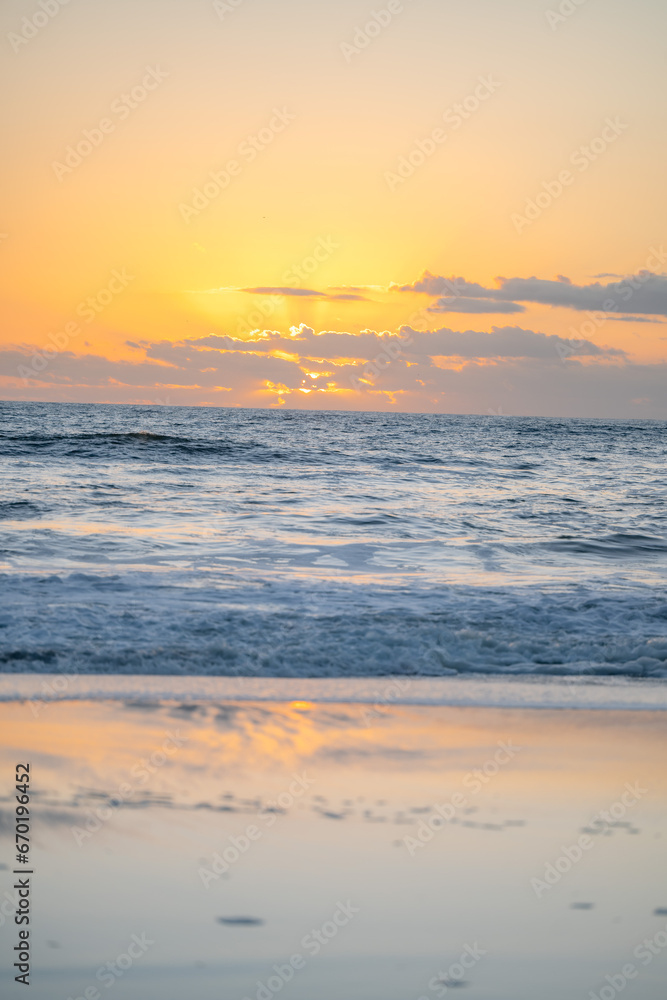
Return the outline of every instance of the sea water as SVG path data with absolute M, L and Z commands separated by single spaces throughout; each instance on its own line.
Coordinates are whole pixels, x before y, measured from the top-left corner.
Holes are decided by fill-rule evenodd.
M 472 673 L 667 676 L 667 439 L 663 422 L 209 408 L 0 402 L 0 592 L 0 669 L 7 671 L 339 677 L 390 674 L 434 676 Z

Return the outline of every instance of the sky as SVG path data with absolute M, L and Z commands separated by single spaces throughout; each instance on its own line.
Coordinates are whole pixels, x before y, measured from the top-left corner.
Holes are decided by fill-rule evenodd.
M 660 0 L 402 0 L 113 0 L 5 0 L 0 17 L 5 153 L 0 163 L 0 398 L 30 400 L 603 417 L 667 418 L 667 235 L 664 175 L 667 6 Z

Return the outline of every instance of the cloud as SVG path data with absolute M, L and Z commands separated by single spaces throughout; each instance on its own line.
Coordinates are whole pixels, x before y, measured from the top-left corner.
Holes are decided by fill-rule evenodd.
M 17 374 L 5 376 L 1 385 L 3 398 L 217 405 L 275 405 L 280 399 L 297 408 L 400 410 L 424 412 L 480 413 L 495 412 L 519 415 L 667 418 L 667 365 L 634 365 L 625 358 L 590 343 L 577 343 L 578 359 L 567 341 L 516 327 L 496 328 L 491 332 L 439 330 L 427 333 L 403 328 L 399 334 L 366 331 L 358 337 L 334 330 L 318 335 L 309 327 L 300 327 L 292 338 L 271 330 L 247 343 L 226 337 L 209 337 L 191 341 L 143 343 L 144 359 L 117 361 L 93 355 L 57 354 L 27 386 Z M 29 365 L 31 353 L 26 350 L 0 351 L 3 372 L 16 373 L 18 365 Z M 272 352 L 279 345 L 290 345 L 290 357 L 275 356 Z M 317 349 L 324 344 L 334 353 Z
M 575 343 L 555 335 L 549 335 L 516 327 L 493 327 L 491 333 L 472 331 L 459 332 L 446 329 L 425 333 L 406 327 L 403 331 L 409 331 L 411 342 L 406 351 L 412 354 L 477 359 L 506 358 L 538 358 L 547 359 L 575 357 L 625 357 L 624 351 L 601 347 L 587 340 L 579 340 Z
M 513 303 L 531 303 L 571 309 L 648 315 L 667 316 L 667 275 L 645 271 L 611 282 L 603 283 L 598 281 L 585 285 L 577 285 L 561 274 L 555 281 L 535 277 L 523 278 L 497 278 L 498 288 L 489 288 L 467 281 L 462 277 L 446 277 L 433 275 L 427 271 L 416 281 L 408 285 L 392 285 L 393 290 L 420 292 L 439 297 L 436 307 L 440 310 L 447 301 L 481 299 Z
M 213 335 L 190 342 L 195 348 L 210 347 L 224 351 L 238 351 L 264 353 L 283 352 L 292 356 L 328 359 L 341 358 L 370 359 L 382 350 L 392 335 L 366 331 L 356 335 L 344 332 L 324 332 L 317 334 L 312 328 L 302 325 L 294 330 L 292 336 L 286 336 L 277 331 L 263 331 L 250 339 L 242 340 L 228 336 Z M 399 341 L 398 337 L 394 334 L 394 340 Z
M 605 284 L 598 282 L 588 285 L 581 286 L 533 278 L 523 279 L 519 278 L 501 279 L 502 296 L 519 301 L 546 304 L 580 310 L 597 310 L 612 312 L 659 315 L 667 315 L 667 276 L 646 273 L 630 276 L 619 281 Z M 627 302 L 631 308 L 624 308 Z
M 316 332 L 311 328 L 304 325 L 294 329 L 290 338 L 276 331 L 265 331 L 248 340 L 216 335 L 186 342 L 194 349 L 212 348 L 222 351 L 261 353 L 279 352 L 304 358 L 371 360 L 385 350 L 391 358 L 399 355 L 444 356 L 462 358 L 544 357 L 555 358 L 578 356 L 623 357 L 624 353 L 619 350 L 601 347 L 587 340 L 577 340 L 575 344 L 563 338 L 514 327 L 493 327 L 491 333 L 472 331 L 459 332 L 444 328 L 433 331 L 416 331 L 409 327 L 402 327 L 399 333 L 364 331 L 356 335 L 343 332 Z M 159 354 L 155 354 L 155 346 L 148 349 L 149 356 L 165 361 L 172 356 L 174 345 L 165 342 L 159 345 Z
M 650 318 L 631 315 L 625 316 L 608 316 L 609 321 L 617 322 L 638 323 L 647 323 L 652 324 L 665 322 L 665 320 L 657 318 Z
M 329 286 L 329 291 L 351 293 L 358 293 L 371 291 L 374 292 L 387 292 L 389 288 L 383 285 L 347 285 Z
M 434 305 L 428 307 L 427 311 L 434 313 L 457 313 L 480 314 L 486 313 L 495 314 L 502 314 L 521 313 L 525 311 L 524 306 L 514 302 L 498 302 L 491 299 L 456 297 L 438 299 Z
M 325 293 L 315 290 L 282 286 L 259 286 L 257 287 L 247 287 L 236 289 L 239 291 L 256 295 L 266 295 L 308 297 L 324 297 Z
M 603 348 L 588 341 L 571 343 L 563 338 L 517 327 L 494 327 L 491 332 L 449 330 L 417 331 L 405 326 L 397 332 L 366 330 L 357 335 L 342 331 L 317 332 L 304 324 L 285 333 L 264 330 L 245 340 L 220 334 L 180 341 L 143 341 L 136 345 L 145 355 L 129 360 L 113 360 L 91 354 L 57 353 L 25 382 L 23 376 L 36 355 L 28 349 L 0 351 L 0 363 L 8 374 L 1 381 L 4 398 L 218 405 L 275 405 L 278 400 L 300 407 L 380 409 L 393 405 L 410 411 L 474 412 L 488 396 L 484 409 L 502 407 L 504 413 L 545 413 L 547 403 L 557 410 L 550 384 L 560 385 L 563 398 L 572 400 L 566 389 L 575 380 L 585 394 L 615 379 L 619 407 L 627 397 L 630 414 L 650 413 L 666 403 L 656 391 L 654 374 L 636 378 L 637 370 L 620 351 Z M 594 396 L 584 395 L 576 405 L 604 417 Z M 598 389 L 606 407 L 617 397 Z M 630 396 L 622 390 L 625 376 L 633 391 Z M 606 369 L 617 369 L 622 375 L 605 374 Z M 581 372 L 594 367 L 596 375 Z M 643 400 L 639 410 L 633 400 Z
M 290 286 L 269 286 L 235 287 L 222 286 L 214 289 L 209 289 L 196 294 L 208 294 L 238 292 L 261 296 L 312 298 L 321 299 L 325 301 L 368 301 L 366 297 L 349 290 L 333 294 L 329 291 L 323 291 Z
M 364 296 L 358 294 L 348 293 L 340 293 L 336 294 L 327 294 L 327 301 L 371 301 Z
M 383 369 L 362 392 L 371 400 L 378 400 L 380 393 L 391 393 L 399 400 L 401 409 L 418 409 L 457 413 L 477 413 L 500 412 L 510 415 L 574 416 L 604 418 L 648 417 L 663 420 L 667 417 L 667 364 L 639 365 L 624 363 L 583 363 L 573 359 L 564 364 L 557 360 L 545 358 L 515 358 L 496 364 L 470 363 L 461 367 L 437 367 L 430 358 L 410 368 L 400 361 Z
M 496 298 L 495 292 L 476 283 L 467 282 L 463 277 L 446 277 L 433 275 L 426 270 L 419 279 L 411 284 L 394 284 L 390 285 L 390 290 L 423 292 L 430 295 L 455 296 L 466 296 L 470 298 Z
M 163 395 L 165 388 L 202 389 L 226 393 L 252 391 L 266 381 L 279 382 L 295 389 L 302 383 L 303 373 L 298 364 L 286 358 L 216 350 L 194 349 L 191 344 L 164 341 L 142 345 L 147 357 L 139 361 L 115 361 L 93 354 L 75 355 L 70 352 L 61 352 L 55 355 L 44 370 L 35 374 L 33 382 L 67 388 L 83 385 L 113 391 L 122 386 L 140 388 Z M 25 384 L 19 374 L 19 367 L 28 368 L 33 356 L 32 352 L 6 350 L 0 353 L 6 380 L 14 372 L 21 387 Z

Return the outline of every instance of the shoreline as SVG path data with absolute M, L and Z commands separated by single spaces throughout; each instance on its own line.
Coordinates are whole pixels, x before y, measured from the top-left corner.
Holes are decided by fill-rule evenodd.
M 585 710 L 667 711 L 667 679 L 556 677 L 546 675 L 518 676 L 477 675 L 473 677 L 418 677 L 400 676 L 340 678 L 218 677 L 161 675 L 21 674 L 0 674 L 0 702 L 27 701 L 45 703 L 56 701 L 130 701 L 140 703 L 160 701 L 199 701 L 350 703 L 369 704 L 388 708 L 394 705 L 436 705 L 466 707 Z

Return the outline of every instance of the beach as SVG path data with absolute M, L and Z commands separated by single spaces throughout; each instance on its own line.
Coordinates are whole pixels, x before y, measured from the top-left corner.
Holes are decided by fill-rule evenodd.
M 290 680 L 238 682 L 234 679 L 78 678 L 69 692 L 47 696 L 43 686 L 58 679 L 11 675 L 0 684 L 3 773 L 29 752 L 33 774 L 33 896 L 35 903 L 32 995 L 38 1000 L 108 994 L 133 1000 L 178 1000 L 186 990 L 201 998 L 332 1000 L 348 995 L 363 1000 L 442 997 L 460 988 L 472 999 L 517 1000 L 607 997 L 623 977 L 642 1000 L 657 1000 L 664 995 L 667 895 L 661 879 L 666 813 L 667 689 L 659 683 L 588 683 L 576 697 L 596 708 L 548 707 L 574 698 L 565 684 L 559 696 L 551 681 L 471 687 L 408 683 L 401 697 L 386 687 L 384 700 L 364 682 L 301 682 L 302 698 Z M 2 874 L 2 937 L 12 936 L 12 872 Z M 10 806 L 3 810 L 3 832 L 11 835 Z M 347 683 L 351 701 L 339 700 Z

